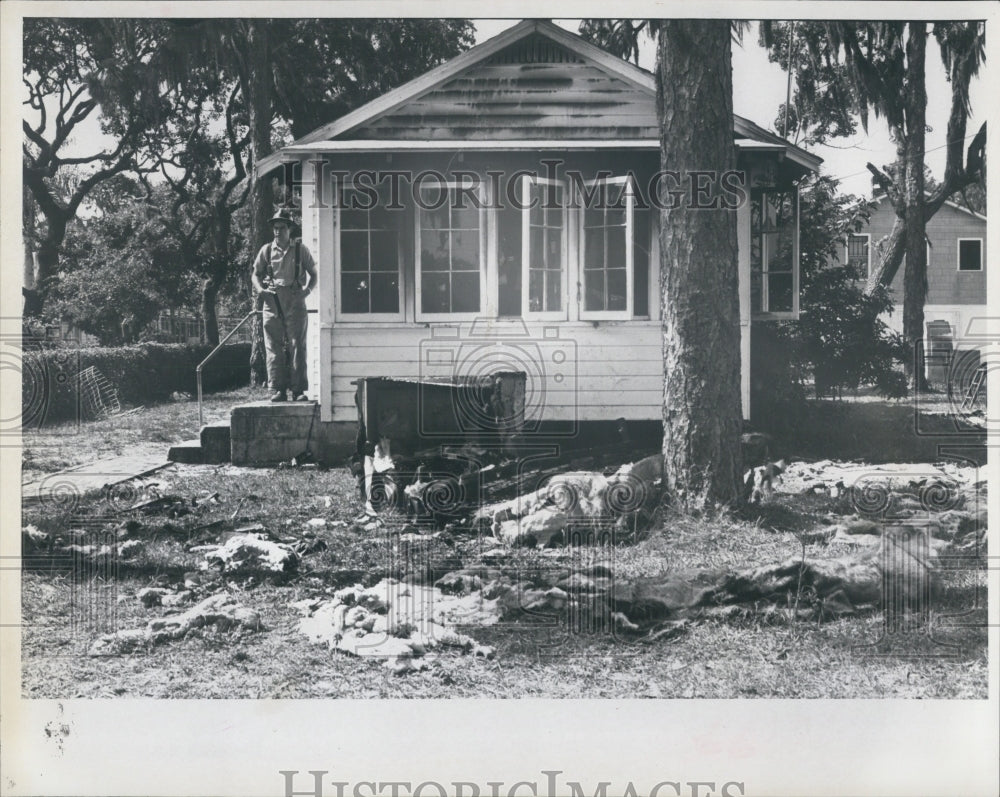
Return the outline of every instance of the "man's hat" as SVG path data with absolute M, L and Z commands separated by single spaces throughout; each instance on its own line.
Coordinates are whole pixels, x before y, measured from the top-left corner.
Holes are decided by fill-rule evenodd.
M 269 221 L 270 225 L 276 222 L 282 222 L 286 224 L 291 228 L 298 227 L 293 216 L 293 212 L 291 208 L 281 207 Z

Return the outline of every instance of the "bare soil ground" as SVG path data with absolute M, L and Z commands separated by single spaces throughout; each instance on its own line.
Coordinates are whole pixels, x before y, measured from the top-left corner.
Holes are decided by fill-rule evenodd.
M 689 697 L 839 697 L 985 698 L 987 694 L 986 572 L 972 568 L 943 573 L 935 605 L 934 641 L 900 639 L 889 652 L 874 645 L 884 634 L 882 613 L 870 612 L 834 619 L 819 607 L 811 619 L 803 620 L 790 606 L 696 623 L 672 639 L 573 629 L 529 616 L 469 633 L 497 650 L 490 661 L 460 654 L 441 656 L 430 669 L 397 677 L 374 661 L 358 659 L 311 643 L 298 632 L 299 616 L 290 603 L 361 581 L 370 584 L 392 569 L 392 537 L 351 524 L 362 508 L 353 479 L 344 469 L 244 469 L 227 466 L 172 466 L 139 487 L 184 499 L 185 514 L 144 513 L 110 505 L 99 495 L 87 496 L 73 509 L 26 508 L 21 522 L 49 535 L 64 535 L 72 528 L 113 528 L 129 521 L 145 548 L 135 559 L 119 563 L 113 577 L 82 579 L 52 556 L 27 559 L 22 578 L 22 684 L 25 697 L 353 697 L 390 698 L 469 697 L 666 698 Z M 179 640 L 119 656 L 92 658 L 86 651 L 101 632 L 139 627 L 167 610 L 140 604 L 139 589 L 179 582 L 198 569 L 203 556 L 188 549 L 199 537 L 256 523 L 278 536 L 300 538 L 308 533 L 326 547 L 303 556 L 297 576 L 283 584 L 228 584 L 227 589 L 261 616 L 263 632 L 199 630 Z M 695 519 L 665 512 L 641 539 L 601 553 L 617 578 L 635 578 L 692 568 L 742 568 L 810 554 L 819 547 L 802 536 L 844 510 L 844 500 L 824 494 L 778 494 L 764 506 Z M 63 429 L 25 433 L 25 480 L 134 446 L 165 446 L 196 435 L 197 407 L 190 403 L 147 408 L 140 414 Z M 496 545 L 491 538 L 452 534 L 432 543 L 434 563 L 450 569 L 475 563 Z M 569 566 L 574 553 L 559 549 L 513 549 L 505 561 L 526 570 Z M 906 451 L 900 427 L 879 425 L 896 407 L 869 401 L 847 408 L 850 414 L 873 408 L 872 429 L 880 428 L 896 451 Z M 212 397 L 208 417 L 223 417 L 230 405 L 258 397 L 247 392 Z M 869 449 L 879 454 L 889 442 L 868 438 Z M 913 437 L 910 462 L 923 451 L 921 438 Z M 825 431 L 828 441 L 840 433 L 831 423 Z

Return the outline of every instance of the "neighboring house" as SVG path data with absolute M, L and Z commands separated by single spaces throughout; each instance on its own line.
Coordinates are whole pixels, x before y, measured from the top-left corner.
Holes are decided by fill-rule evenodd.
M 973 349 L 978 347 L 978 335 L 969 331 L 973 320 L 987 316 L 986 249 L 986 217 L 947 200 L 926 225 L 928 292 L 924 310 L 925 329 L 924 338 L 925 352 L 934 352 L 941 339 L 949 340 L 955 349 Z M 845 245 L 845 260 L 858 266 L 861 274 L 867 276 L 874 265 L 895 221 L 895 212 L 890 203 L 876 196 L 876 205 L 866 227 L 859 233 L 849 235 Z M 896 306 L 887 321 L 892 330 L 902 333 L 904 260 L 891 285 L 891 292 Z M 971 334 L 976 342 L 962 341 Z
M 527 372 L 526 412 L 539 411 L 547 422 L 662 419 L 663 372 L 658 241 L 659 213 L 648 208 L 648 189 L 659 170 L 660 148 L 653 75 L 548 22 L 526 21 L 307 135 L 260 163 L 261 174 L 295 159 L 302 164 L 303 239 L 316 255 L 320 285 L 309 301 L 320 313 L 310 326 L 311 391 L 320 401 L 322 422 L 356 423 L 355 381 L 362 377 L 466 376 L 506 369 Z M 820 159 L 737 116 L 733 136 L 738 149 L 738 168 L 746 173 L 746 196 L 736 211 L 738 223 L 744 414 L 749 412 L 749 362 L 751 323 L 798 317 L 798 201 L 796 181 L 819 167 Z M 398 177 L 396 198 L 390 173 L 425 173 L 416 189 Z

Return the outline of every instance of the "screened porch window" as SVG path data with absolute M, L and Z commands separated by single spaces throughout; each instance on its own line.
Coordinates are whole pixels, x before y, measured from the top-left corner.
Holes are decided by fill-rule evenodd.
M 847 238 L 846 251 L 846 264 L 856 269 L 858 276 L 866 278 L 870 273 L 871 258 L 870 239 L 870 234 L 849 234 Z
M 751 230 L 750 255 L 751 277 L 751 306 L 753 314 L 758 317 L 783 318 L 796 318 L 798 311 L 798 254 L 797 225 L 798 205 L 796 188 L 784 190 L 756 190 L 751 193 Z
M 480 313 L 485 305 L 483 202 L 476 203 L 469 193 L 469 185 L 426 183 L 419 187 L 420 206 L 416 211 L 417 257 L 417 319 L 439 316 L 470 316 Z M 481 186 L 477 184 L 472 190 L 479 198 Z
M 562 183 L 541 178 L 522 177 L 522 284 L 527 285 L 527 291 L 522 293 L 522 313 L 524 317 L 532 317 L 557 319 L 566 317 L 566 188 Z
M 582 220 L 583 278 L 583 304 L 581 319 L 627 319 L 632 316 L 633 302 L 634 211 L 635 200 L 633 188 L 628 177 L 612 177 L 585 183 L 589 193 L 583 200 Z
M 396 320 L 402 317 L 402 283 L 400 274 L 399 229 L 400 214 L 385 209 L 388 200 L 380 195 L 376 189 L 366 186 L 362 189 L 350 185 L 342 187 L 337 207 L 338 250 L 337 257 L 338 283 L 339 287 L 338 316 L 349 319 L 355 317 L 370 320 Z

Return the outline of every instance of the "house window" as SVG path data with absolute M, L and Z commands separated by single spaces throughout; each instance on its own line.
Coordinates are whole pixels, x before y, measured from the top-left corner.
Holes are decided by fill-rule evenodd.
M 849 234 L 847 239 L 846 252 L 846 265 L 854 268 L 859 276 L 867 278 L 870 274 L 871 262 L 870 234 Z
M 632 317 L 633 303 L 634 212 L 635 201 L 634 190 L 628 177 L 614 177 L 585 182 L 582 200 L 583 302 L 581 319 L 627 319 Z
M 338 315 L 339 319 L 398 320 L 402 318 L 402 287 L 399 246 L 399 214 L 385 209 L 387 202 L 374 187 L 343 186 L 337 206 L 336 226 L 338 230 L 336 260 L 337 282 L 339 286 Z
M 794 188 L 785 190 L 754 190 L 751 194 L 751 237 L 750 254 L 751 276 L 751 308 L 755 316 L 779 319 L 798 317 L 798 265 L 797 192 Z
M 521 262 L 522 268 L 522 285 L 527 285 L 527 290 L 522 292 L 522 317 L 561 319 L 566 317 L 566 187 L 560 182 L 527 176 L 522 178 L 522 242 Z
M 416 213 L 416 267 L 417 321 L 446 316 L 450 319 L 475 317 L 485 306 L 484 243 L 483 239 L 485 227 L 480 184 L 425 183 L 418 187 L 420 203 Z
M 958 241 L 958 271 L 982 271 L 982 239 L 978 238 L 973 238 L 963 239 L 961 237 Z

